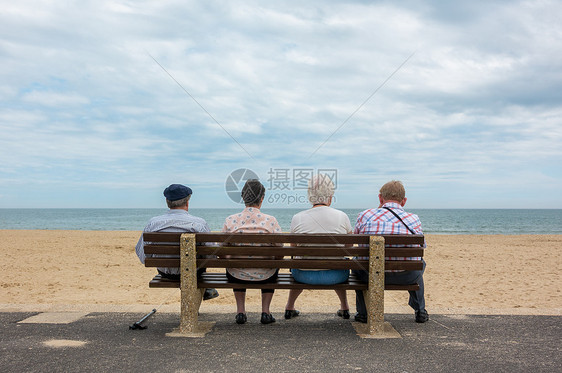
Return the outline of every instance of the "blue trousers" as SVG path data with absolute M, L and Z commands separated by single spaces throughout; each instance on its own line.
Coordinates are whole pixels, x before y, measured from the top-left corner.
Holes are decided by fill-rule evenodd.
M 348 280 L 349 274 L 349 270 L 326 270 L 312 271 L 308 270 L 292 269 L 291 272 L 294 279 L 298 282 L 309 284 L 319 284 L 330 285 L 342 283 Z
M 385 284 L 404 285 L 416 283 L 419 285 L 419 290 L 415 291 L 409 291 L 409 304 L 415 311 L 425 309 L 424 286 L 423 275 L 426 265 L 425 261 L 423 261 L 423 269 L 415 271 L 393 272 L 385 272 Z M 363 316 L 367 316 L 367 310 L 363 293 L 361 290 L 356 290 L 356 308 L 358 313 Z M 368 282 L 368 278 L 369 274 L 368 271 L 353 270 L 353 272 L 362 282 Z

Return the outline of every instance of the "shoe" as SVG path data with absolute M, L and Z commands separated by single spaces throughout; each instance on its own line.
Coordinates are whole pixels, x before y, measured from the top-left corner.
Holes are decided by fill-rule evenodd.
M 273 323 L 276 321 L 272 314 L 268 314 L 262 311 L 261 318 L 260 322 L 263 324 L 268 324 Z
M 367 317 L 366 315 L 362 315 L 358 313 L 357 313 L 354 318 L 355 321 L 358 322 L 363 323 L 367 323 Z
M 235 318 L 236 323 L 239 324 L 243 324 L 247 322 L 247 317 L 245 313 L 238 313 Z
M 424 309 L 420 310 L 416 310 L 415 313 L 415 321 L 418 323 L 424 323 L 428 321 L 429 320 L 429 316 L 426 310 Z
M 350 315 L 349 310 L 338 310 L 337 312 L 337 316 L 342 317 L 344 319 L 349 319 L 350 317 Z
M 300 312 L 301 311 L 295 310 L 285 310 L 284 318 L 287 319 L 291 319 L 291 318 L 299 316 Z
M 206 289 L 203 296 L 203 300 L 209 300 L 215 298 L 219 296 L 219 294 L 217 290 L 212 288 L 208 289 Z

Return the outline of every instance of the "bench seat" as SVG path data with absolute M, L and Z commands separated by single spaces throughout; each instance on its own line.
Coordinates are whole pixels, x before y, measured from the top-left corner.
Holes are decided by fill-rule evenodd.
M 249 289 L 302 289 L 325 290 L 364 290 L 368 289 L 367 284 L 358 280 L 356 276 L 352 273 L 347 282 L 341 284 L 331 285 L 313 285 L 296 282 L 290 273 L 279 273 L 278 278 L 276 282 L 261 284 L 239 284 L 229 282 L 225 273 L 213 273 L 209 272 L 202 275 L 197 284 L 198 288 L 236 288 L 241 287 Z M 164 278 L 160 275 L 156 275 L 149 283 L 149 288 L 180 288 L 180 281 L 166 278 Z M 385 290 L 419 290 L 419 284 L 401 285 L 393 285 L 385 284 Z

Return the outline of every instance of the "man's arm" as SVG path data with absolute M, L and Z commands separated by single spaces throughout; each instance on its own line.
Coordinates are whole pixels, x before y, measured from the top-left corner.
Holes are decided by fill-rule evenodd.
M 143 239 L 143 235 L 141 234 L 140 238 L 135 248 L 136 253 L 139 258 L 141 263 L 144 264 L 145 262 L 144 243 Z
M 203 233 L 210 232 L 210 229 L 207 222 L 205 221 L 200 231 L 201 232 Z
M 353 232 L 355 234 L 361 234 L 361 219 L 359 216 L 354 227 Z

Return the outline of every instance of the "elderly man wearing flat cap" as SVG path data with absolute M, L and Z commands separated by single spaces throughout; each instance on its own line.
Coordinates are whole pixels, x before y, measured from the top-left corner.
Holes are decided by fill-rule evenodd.
M 142 232 L 209 232 L 210 230 L 208 225 L 204 219 L 192 215 L 188 213 L 189 200 L 193 192 L 189 187 L 179 184 L 172 184 L 163 191 L 169 210 L 166 214 L 151 218 Z M 159 274 L 163 277 L 178 280 L 180 277 L 179 268 L 157 268 Z M 136 246 L 136 253 L 142 263 L 145 264 L 144 243 L 142 234 Z M 216 289 L 206 289 L 203 299 L 206 300 L 214 298 L 219 295 Z M 205 271 L 205 269 L 198 269 L 198 276 Z

